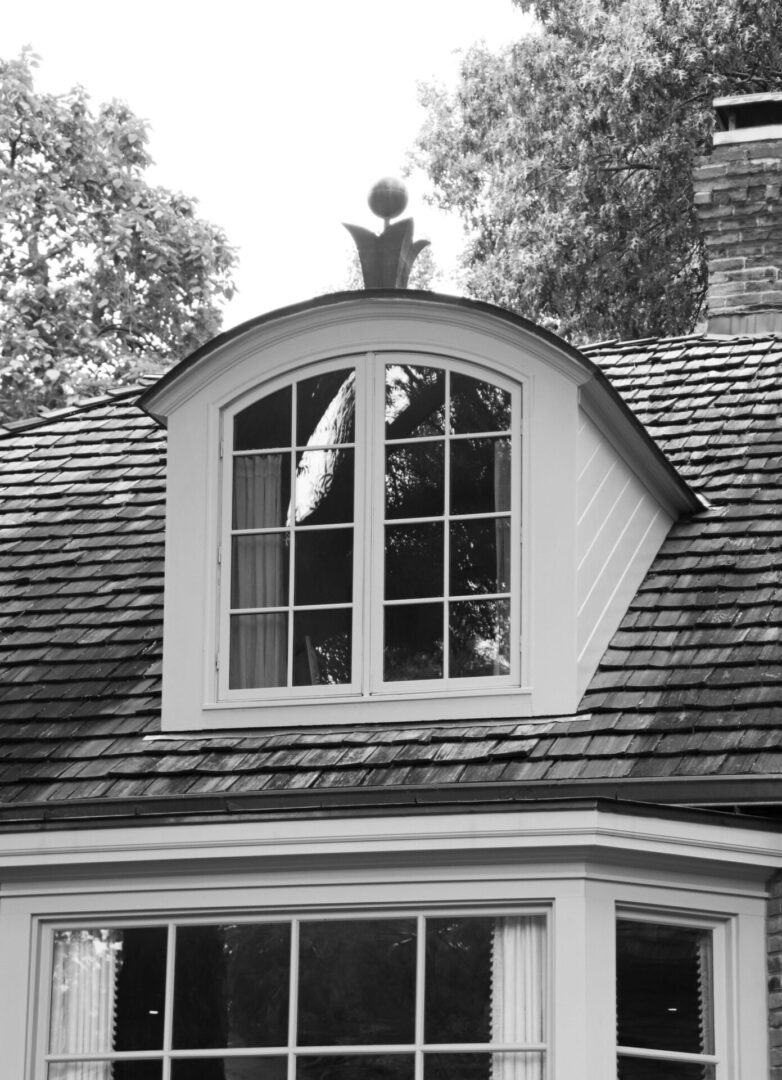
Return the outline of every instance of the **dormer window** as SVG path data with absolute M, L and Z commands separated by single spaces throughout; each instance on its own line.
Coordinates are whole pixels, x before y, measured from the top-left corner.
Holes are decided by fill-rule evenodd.
M 228 700 L 311 697 L 314 693 L 375 695 L 520 685 L 520 473 L 521 386 L 465 364 L 433 357 L 371 353 L 323 365 L 239 405 L 226 415 L 227 455 L 224 491 L 231 493 L 224 536 L 222 640 L 228 643 L 229 661 L 220 663 L 220 693 Z

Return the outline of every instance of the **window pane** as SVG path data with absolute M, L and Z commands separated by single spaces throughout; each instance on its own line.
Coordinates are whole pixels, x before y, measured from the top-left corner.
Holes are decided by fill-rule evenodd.
M 450 604 L 449 616 L 450 658 L 450 673 L 452 677 L 502 676 L 510 673 L 510 602 L 506 600 L 472 601 L 455 601 Z
M 543 1039 L 545 947 L 545 920 L 543 916 L 501 916 L 493 918 L 465 917 L 427 919 L 426 926 L 425 1040 L 430 1043 L 487 1042 L 518 1043 L 540 1043 Z
M 510 510 L 510 444 L 508 439 L 470 439 L 451 442 L 451 489 L 450 506 L 452 514 L 472 514 L 500 512 Z
M 299 1004 L 298 1023 L 300 1044 L 309 1046 L 410 1043 L 414 1038 L 414 1012 L 416 948 L 416 924 L 414 919 L 366 920 L 302 923 L 300 933 Z M 339 1074 L 343 1077 L 345 1068 L 359 1068 L 356 1058 L 340 1059 Z M 383 1072 L 389 1067 L 397 1075 L 398 1060 L 382 1058 L 378 1062 Z M 337 1059 L 323 1057 L 318 1064 L 328 1070 L 337 1069 Z M 368 1073 L 365 1059 L 361 1075 L 377 1075 L 373 1070 Z M 312 1073 L 305 1067 L 305 1076 Z
M 229 685 L 231 689 L 255 688 L 284 686 L 287 682 L 287 614 L 283 613 L 232 615 L 230 622 L 230 658 Z
M 355 375 L 351 368 L 327 373 L 299 382 L 297 386 L 297 427 L 296 444 L 301 447 L 307 444 L 320 445 L 353 442 L 355 437 Z
M 696 1053 L 713 1053 L 711 985 L 711 932 L 692 928 L 619 920 L 617 924 L 617 1042 L 622 1046 Z M 628 1077 L 646 1075 L 629 1072 Z
M 352 598 L 353 572 L 353 529 L 341 529 L 297 531 L 295 546 L 295 604 L 300 605 L 312 605 L 350 603 Z
M 704 1064 L 635 1058 L 620 1056 L 618 1066 L 618 1080 L 715 1080 L 714 1065 Z
M 289 453 L 241 456 L 234 459 L 233 496 L 233 510 L 232 529 L 242 529 L 272 528 L 286 525 L 289 511 L 291 458 Z
M 456 434 L 473 432 L 504 431 L 509 430 L 511 415 L 511 393 L 491 384 L 457 373 L 453 373 L 451 379 L 451 431 Z
M 297 1061 L 297 1080 L 413 1080 L 414 1072 L 414 1060 L 411 1054 L 367 1055 L 352 1054 L 348 1055 L 326 1055 L 300 1056 Z
M 424 1056 L 424 1080 L 544 1080 L 544 1056 L 542 1052 L 523 1053 L 469 1054 L 448 1054 L 430 1053 Z
M 321 685 L 346 684 L 351 682 L 352 648 L 352 609 L 347 609 L 297 612 L 294 616 L 294 650 L 293 677 L 294 685 Z
M 192 1049 L 255 1046 L 283 1046 L 287 1044 L 288 996 L 290 973 L 290 924 L 195 926 L 179 927 L 176 934 L 173 1046 L 178 1049 Z
M 385 599 L 403 599 L 417 597 L 437 597 L 443 594 L 443 545 L 444 527 L 442 522 L 386 527 L 385 564 Z
M 384 681 L 406 681 L 437 678 L 443 678 L 443 605 L 434 604 L 408 604 L 396 606 L 387 606 L 385 612 L 384 659 Z
M 350 449 L 305 450 L 297 455 L 297 470 L 295 483 L 296 523 L 301 526 L 311 526 L 340 523 L 349 523 L 353 522 L 354 492 L 354 451 Z
M 231 607 L 236 608 L 277 607 L 288 605 L 288 593 L 289 535 L 287 531 L 261 534 L 245 534 L 232 537 L 231 590 Z
M 287 1080 L 287 1059 L 283 1057 L 228 1057 L 220 1058 L 172 1060 L 171 1080 Z
M 143 1060 L 140 1061 L 50 1063 L 47 1074 L 48 1080 L 162 1080 L 162 1065 L 160 1061 Z
M 234 423 L 234 448 L 236 451 L 291 446 L 291 414 L 292 388 L 288 386 L 255 402 L 237 414 Z
M 510 521 L 508 517 L 453 522 L 451 526 L 450 565 L 450 595 L 461 595 L 506 592 L 510 591 Z
M 444 430 L 445 398 L 445 374 L 442 369 L 411 366 L 387 365 L 386 370 L 386 438 L 391 439 L 418 437 L 442 434 Z
M 65 930 L 55 933 L 49 1048 L 55 1054 L 99 1053 L 114 1050 L 154 1050 L 162 1047 L 167 930 L 163 927 L 115 930 Z
M 417 444 L 387 447 L 386 470 L 386 518 L 429 518 L 443 515 L 444 504 L 444 459 L 442 442 L 429 442 Z

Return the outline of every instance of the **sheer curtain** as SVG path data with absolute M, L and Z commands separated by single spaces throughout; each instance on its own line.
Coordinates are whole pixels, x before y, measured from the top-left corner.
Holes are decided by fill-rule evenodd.
M 510 509 L 511 466 L 510 453 L 510 443 L 505 439 L 497 439 L 494 445 L 494 508 L 496 512 L 506 511 Z M 510 516 L 503 516 L 495 519 L 496 580 L 496 592 L 510 591 L 511 553 L 511 539 Z M 502 643 L 507 639 L 507 633 L 503 633 L 500 623 L 504 606 L 501 600 L 498 604 L 498 623 L 496 631 L 494 670 L 495 675 L 507 674 L 508 658 L 503 655 Z
M 545 920 L 542 916 L 498 917 L 495 922 L 492 947 L 492 987 L 491 1012 L 493 1041 L 504 1043 L 539 1043 L 543 1041 L 545 992 Z M 491 1056 L 491 1080 L 544 1080 L 544 1056 L 542 1052 L 496 1052 Z
M 115 932 L 82 930 L 63 932 L 56 937 L 54 947 L 54 967 L 50 1032 L 50 1052 L 73 1054 L 105 1053 L 113 1050 L 116 989 L 121 939 Z M 76 1062 L 57 1064 L 56 1071 L 57 1080 L 111 1080 L 113 1065 L 109 1062 Z
M 230 684 L 232 688 L 284 686 L 287 681 L 287 615 L 282 612 L 233 616 L 230 657 Z M 234 608 L 279 607 L 288 605 L 284 590 L 288 557 L 287 532 L 279 532 L 234 537 L 232 572 L 231 604 Z M 284 509 L 282 505 L 283 469 L 288 467 L 288 454 L 237 456 L 234 462 L 234 529 L 272 527 L 282 524 Z

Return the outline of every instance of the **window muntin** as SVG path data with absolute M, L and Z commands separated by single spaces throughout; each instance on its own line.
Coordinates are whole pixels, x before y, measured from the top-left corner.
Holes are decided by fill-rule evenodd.
M 546 916 L 534 913 L 491 916 L 467 915 L 303 920 L 55 931 L 46 1080 L 160 1080 L 166 1062 L 175 1080 L 242 1080 L 259 1075 L 277 1080 L 351 1080 L 367 1074 L 413 1080 L 543 1080 L 547 1049 L 546 989 L 547 975 Z
M 222 548 L 229 604 L 221 626 L 230 656 L 221 684 L 222 694 L 243 700 L 262 689 L 264 701 L 323 694 L 374 694 L 519 686 L 521 387 L 492 375 L 430 358 L 419 364 L 402 363 L 405 357 L 367 355 L 273 390 L 234 414 L 228 489 L 231 493 L 230 528 Z
M 714 1013 L 712 968 L 713 934 L 711 929 L 620 918 L 617 923 L 616 963 L 618 1071 L 618 1080 L 715 1080 Z

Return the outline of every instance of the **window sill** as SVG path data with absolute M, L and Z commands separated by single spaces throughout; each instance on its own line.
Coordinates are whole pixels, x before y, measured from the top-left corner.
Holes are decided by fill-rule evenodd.
M 368 723 L 402 723 L 468 719 L 527 718 L 532 716 L 532 689 L 515 687 L 492 690 L 481 689 L 444 691 L 438 694 L 408 692 L 369 697 L 346 695 L 317 700 L 310 698 L 218 702 L 203 704 L 199 723 L 191 716 L 171 715 L 164 717 L 164 730 L 180 730 L 234 728 L 271 728 L 285 726 L 311 726 Z

